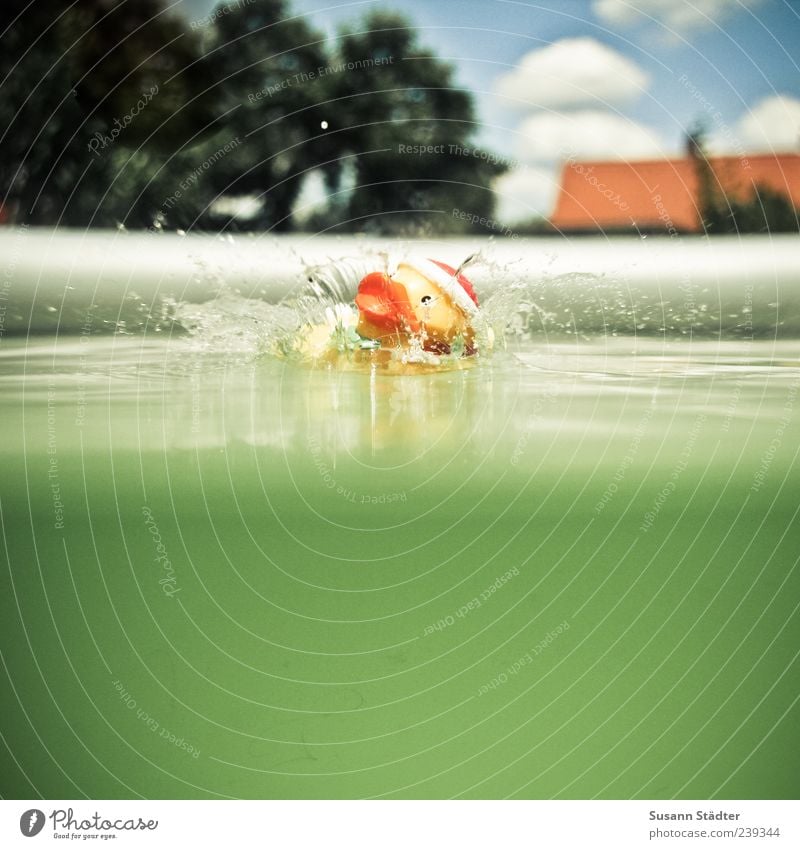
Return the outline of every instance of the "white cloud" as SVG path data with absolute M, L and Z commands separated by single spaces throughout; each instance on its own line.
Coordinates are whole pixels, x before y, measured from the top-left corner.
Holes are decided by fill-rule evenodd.
M 591 38 L 562 39 L 543 48 L 527 53 L 513 70 L 499 78 L 495 87 L 499 94 L 535 108 L 577 108 L 589 106 L 617 105 L 634 100 L 647 86 L 649 78 L 634 62 L 607 46 Z
M 496 216 L 503 224 L 510 225 L 529 220 L 535 217 L 549 215 L 553 209 L 559 185 L 559 175 L 552 169 L 526 167 L 503 174 L 494 181 L 493 188 L 496 195 Z
M 708 134 L 706 145 L 711 154 L 744 156 L 749 153 L 766 152 L 800 152 L 800 100 L 786 95 L 772 95 L 762 99 L 740 117 L 738 121 L 728 123 L 717 113 L 711 116 L 714 121 L 708 121 Z
M 641 124 L 619 115 L 595 110 L 585 110 L 571 113 L 560 114 L 543 112 L 527 118 L 520 127 L 517 149 L 519 159 L 528 162 L 541 162 L 557 160 L 573 156 L 577 159 L 617 159 L 630 160 L 654 157 L 658 158 L 668 155 L 655 132 Z
M 774 95 L 763 99 L 755 105 L 751 111 L 743 116 L 736 125 L 736 134 L 740 139 L 745 149 L 749 151 L 800 151 L 800 100 L 784 95 Z
M 643 23 L 655 23 L 680 33 L 685 34 L 700 28 L 709 28 L 736 12 L 748 7 L 753 8 L 759 5 L 764 0 L 593 0 L 593 11 L 601 19 L 612 26 L 632 26 Z

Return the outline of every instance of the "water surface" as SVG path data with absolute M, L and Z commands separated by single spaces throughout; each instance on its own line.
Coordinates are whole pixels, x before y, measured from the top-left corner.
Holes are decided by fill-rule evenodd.
M 398 379 L 300 367 L 259 353 L 249 337 L 216 347 L 172 334 L 5 337 L 0 348 L 3 673 L 5 677 L 3 795 L 22 797 L 350 797 L 793 798 L 796 794 L 795 742 L 798 737 L 798 407 L 800 341 L 750 338 L 555 336 L 527 325 L 509 335 L 509 348 L 465 371 Z

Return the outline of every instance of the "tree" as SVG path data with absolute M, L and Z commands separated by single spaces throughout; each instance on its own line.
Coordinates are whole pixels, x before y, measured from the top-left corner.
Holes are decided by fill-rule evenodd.
M 714 233 L 748 233 L 799 232 L 798 214 L 787 196 L 768 187 L 756 185 L 747 197 L 730 196 L 720 201 L 707 213 L 708 217 L 707 230 Z
M 217 18 L 207 44 L 207 59 L 217 80 L 216 93 L 224 109 L 231 112 L 225 128 L 227 135 L 241 140 L 234 153 L 225 157 L 208 175 L 208 186 L 217 194 L 256 196 L 261 202 L 261 210 L 251 220 L 248 226 L 259 229 L 287 230 L 291 225 L 291 208 L 300 190 L 305 172 L 326 158 L 335 157 L 335 152 L 325 139 L 317 103 L 325 97 L 316 71 L 327 63 L 325 38 L 301 17 L 292 17 L 284 0 L 252 0 L 229 8 L 229 12 Z
M 477 127 L 471 93 L 455 86 L 453 68 L 420 46 L 407 20 L 401 15 L 382 11 L 369 14 L 360 27 L 342 29 L 328 75 L 331 81 L 331 102 L 326 111 L 331 133 L 342 156 L 351 157 L 354 186 L 346 204 L 343 228 L 390 232 L 416 232 L 421 228 L 442 232 L 465 232 L 471 226 L 453 214 L 453 210 L 466 210 L 480 217 L 491 217 L 494 201 L 489 182 L 506 169 L 473 145 Z M 332 189 L 337 187 L 342 170 L 335 165 L 326 172 Z
M 325 39 L 301 18 L 291 16 L 284 0 L 252 0 L 218 7 L 203 31 L 203 58 L 183 72 L 190 76 L 202 67 L 202 76 L 210 81 L 203 96 L 212 102 L 219 117 L 202 139 L 171 153 L 166 169 L 162 158 L 143 155 L 137 158 L 138 182 L 148 186 L 136 208 L 139 224 L 160 220 L 169 228 L 184 227 L 287 230 L 292 226 L 291 209 L 301 188 L 305 173 L 321 162 L 337 157 L 335 148 L 322 130 L 316 103 L 326 97 L 316 69 L 327 64 Z M 220 212 L 215 200 L 253 197 L 261 206 L 248 220 L 238 221 Z
M 698 204 L 704 231 L 710 234 L 774 232 L 798 232 L 800 225 L 797 212 L 787 194 L 779 192 L 767 186 L 755 184 L 749 193 L 733 192 L 726 193 L 719 181 L 706 152 L 705 138 L 706 134 L 702 124 L 698 123 L 687 134 L 687 152 L 694 162 L 698 187 Z
M 6 0 L 0 15 L 0 76 L 0 201 L 17 221 L 33 224 L 107 225 L 225 228 L 235 223 L 221 211 L 220 199 L 255 198 L 258 206 L 250 221 L 237 226 L 281 231 L 293 227 L 292 209 L 308 172 L 320 171 L 330 189 L 342 190 L 327 211 L 329 224 L 393 232 L 426 226 L 445 232 L 466 231 L 471 225 L 452 213 L 454 209 L 489 218 L 494 203 L 489 181 L 504 169 L 472 144 L 476 129 L 471 95 L 454 85 L 452 68 L 420 47 L 404 17 L 375 12 L 360 27 L 342 31 L 334 51 L 303 17 L 292 16 L 284 0 L 258 0 L 218 6 L 202 26 L 188 23 L 161 0 L 87 0 L 67 5 L 50 0 Z
M 698 211 L 704 231 L 716 225 L 717 203 L 714 186 L 715 178 L 707 156 L 706 145 L 707 131 L 702 121 L 698 121 L 687 131 L 685 143 L 687 156 L 693 164 L 697 183 L 697 201 Z
M 111 0 L 90 0 L 66 6 L 53 0 L 5 0 L 0 27 L 0 77 L 4 79 L 0 104 L 0 198 L 16 211 L 16 220 L 34 224 L 106 224 L 105 199 L 114 196 L 120 149 L 131 151 L 144 144 L 151 156 L 182 143 L 205 119 L 209 104 L 194 97 L 204 84 L 200 76 L 180 76 L 178 72 L 199 57 L 199 39 L 184 29 L 182 21 L 168 12 L 161 0 L 140 0 L 135 4 Z

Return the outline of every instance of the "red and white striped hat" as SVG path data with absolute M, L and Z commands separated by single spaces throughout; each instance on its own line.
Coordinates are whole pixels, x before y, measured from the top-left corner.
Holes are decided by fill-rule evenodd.
M 463 274 L 457 274 L 455 269 L 448 265 L 437 260 L 415 257 L 404 257 L 398 261 L 397 266 L 406 265 L 433 283 L 442 290 L 468 315 L 474 315 L 478 313 L 478 299 L 471 283 Z

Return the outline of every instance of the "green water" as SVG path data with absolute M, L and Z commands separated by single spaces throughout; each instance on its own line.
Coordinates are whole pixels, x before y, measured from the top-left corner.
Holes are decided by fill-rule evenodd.
M 19 798 L 240 797 L 795 798 L 797 793 L 798 685 L 800 343 L 603 340 L 595 343 L 530 343 L 469 371 L 406 379 L 306 370 L 274 361 L 184 353 L 184 343 L 78 337 L 2 343 L 0 382 L 2 550 L 2 796 Z

